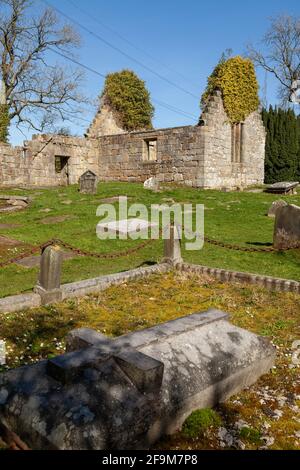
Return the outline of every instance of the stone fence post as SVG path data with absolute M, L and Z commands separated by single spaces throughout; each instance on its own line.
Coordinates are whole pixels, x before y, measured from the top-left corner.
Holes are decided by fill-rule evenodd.
M 180 231 L 178 227 L 171 224 L 170 229 L 170 236 L 169 238 L 164 240 L 164 255 L 163 262 L 169 262 L 174 264 L 178 263 L 182 263 L 183 261 L 181 254 L 181 248 Z
M 61 250 L 59 246 L 49 246 L 43 250 L 41 257 L 39 278 L 34 290 L 41 296 L 42 306 L 53 302 L 58 302 L 62 300 L 61 279 L 62 258 L 62 254 Z

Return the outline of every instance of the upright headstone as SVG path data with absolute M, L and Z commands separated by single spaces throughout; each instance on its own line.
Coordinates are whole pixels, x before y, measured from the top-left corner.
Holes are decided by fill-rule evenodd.
M 284 207 L 288 205 L 284 200 L 280 199 L 279 199 L 275 201 L 274 201 L 270 207 L 268 211 L 268 217 L 275 217 L 276 215 L 277 210 L 282 207 Z
M 159 183 L 155 177 L 152 177 L 148 179 L 144 182 L 144 188 L 150 190 L 154 191 L 158 191 L 159 189 Z
M 90 170 L 88 170 L 82 175 L 81 176 L 79 180 L 80 188 L 80 193 L 87 194 L 96 194 L 97 190 L 97 175 Z
M 62 300 L 62 291 L 60 287 L 61 274 L 62 262 L 62 253 L 59 246 L 50 246 L 45 248 L 42 254 L 41 259 L 40 266 L 40 270 L 38 282 L 35 288 L 35 292 L 41 296 L 42 304 L 45 305 L 54 302 L 58 302 Z
M 181 249 L 180 232 L 178 227 L 174 225 L 170 226 L 170 232 L 168 238 L 164 240 L 164 261 L 166 262 L 170 262 L 175 264 L 178 263 L 182 263 L 183 261 L 181 254 Z
M 274 232 L 274 247 L 278 249 L 283 249 L 287 248 L 300 247 L 300 207 L 293 205 L 289 205 L 284 207 L 279 208 L 276 212 L 276 216 Z

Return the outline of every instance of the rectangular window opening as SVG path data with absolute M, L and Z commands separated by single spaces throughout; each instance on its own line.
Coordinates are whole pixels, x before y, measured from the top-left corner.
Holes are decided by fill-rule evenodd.
M 142 158 L 146 161 L 157 161 L 157 139 L 146 139 L 148 140 L 144 140 L 144 158 Z
M 67 168 L 69 157 L 61 156 L 55 156 L 55 172 L 57 173 L 61 173 L 64 171 L 62 170 L 67 170 Z

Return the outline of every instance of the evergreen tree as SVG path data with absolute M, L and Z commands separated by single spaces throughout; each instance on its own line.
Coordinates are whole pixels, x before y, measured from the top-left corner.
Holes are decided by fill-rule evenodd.
M 267 132 L 266 145 L 265 172 L 265 182 L 270 184 L 280 181 L 290 181 L 299 179 L 300 167 L 299 161 L 300 157 L 300 119 L 295 114 L 293 110 L 285 110 L 270 106 L 269 110 L 264 110 L 262 115 L 265 127 Z

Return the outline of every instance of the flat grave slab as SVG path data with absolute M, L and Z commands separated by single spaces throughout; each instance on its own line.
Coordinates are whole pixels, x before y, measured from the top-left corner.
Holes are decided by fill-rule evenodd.
M 65 354 L 28 366 L 12 370 L 0 375 L 0 417 L 9 431 L 17 433 L 18 437 L 31 449 L 47 450 L 60 450 L 148 449 L 164 434 L 174 434 L 193 410 L 209 408 L 225 401 L 231 396 L 252 385 L 274 366 L 276 351 L 268 340 L 231 324 L 226 313 L 211 309 L 113 339 L 108 338 L 94 330 L 83 328 L 71 331 L 66 339 L 67 349 Z
M 269 186 L 266 190 L 266 192 L 270 193 L 281 194 L 293 194 L 295 190 L 299 184 L 299 182 L 279 182 Z
M 157 227 L 159 225 L 156 223 L 151 223 L 146 220 L 135 218 L 131 219 L 127 219 L 116 221 L 102 223 L 98 223 L 97 228 L 97 234 L 107 233 L 119 235 L 129 235 L 133 233 L 140 232 L 146 232 L 149 228 L 153 227 Z

